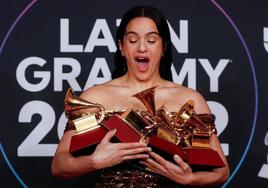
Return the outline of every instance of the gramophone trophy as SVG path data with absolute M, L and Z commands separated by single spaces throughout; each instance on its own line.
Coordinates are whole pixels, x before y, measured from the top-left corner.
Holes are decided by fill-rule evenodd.
M 212 133 L 216 131 L 214 126 L 208 125 L 203 122 L 200 115 L 195 113 L 194 108 L 194 101 L 190 100 L 177 112 L 171 118 L 163 106 L 156 110 L 154 96 L 156 86 L 137 93 L 133 96 L 143 103 L 148 111 L 142 111 L 134 109 L 129 109 L 120 115 L 115 114 L 106 118 L 104 107 L 99 104 L 91 103 L 73 95 L 72 90 L 68 90 L 65 101 L 65 108 L 66 116 L 69 120 L 68 123 L 74 124 L 78 133 L 73 136 L 71 141 L 70 152 L 74 153 L 80 153 L 85 150 L 88 151 L 89 146 L 99 143 L 108 130 L 117 129 L 115 137 L 121 142 L 142 142 L 146 143 L 154 149 L 152 150 L 159 152 L 165 159 L 171 159 L 174 154 L 178 154 L 182 159 L 192 166 L 210 167 L 223 167 L 224 163 L 218 153 L 210 147 L 210 141 Z M 88 113 L 84 114 L 82 109 L 87 109 Z
M 68 124 L 72 124 L 75 128 L 77 132 L 76 134 L 72 136 L 69 151 L 75 155 L 88 154 L 92 152 L 94 148 L 94 145 L 98 144 L 107 132 L 105 128 L 102 127 L 98 124 L 104 119 L 105 115 L 105 110 L 103 106 L 99 104 L 92 103 L 74 95 L 72 90 L 73 89 L 69 88 L 66 94 L 65 101 L 65 114 L 68 119 Z M 86 108 L 88 112 L 83 112 Z
M 133 141 L 145 142 L 155 150 L 161 153 L 165 158 L 170 159 L 175 154 L 180 155 L 182 159 L 192 166 L 215 167 L 221 167 L 225 165 L 218 153 L 210 147 L 210 141 L 213 131 L 216 131 L 214 127 L 210 125 L 206 125 L 199 117 L 200 116 L 194 112 L 194 102 L 192 99 L 186 103 L 175 116 L 172 122 L 163 106 L 156 110 L 154 96 L 156 86 L 135 94 L 134 96 L 142 102 L 148 111 L 125 116 L 123 119 L 128 125 L 134 122 L 135 126 L 128 126 L 140 133 L 140 137 L 136 137 Z M 140 123 L 135 123 L 136 119 L 143 119 L 143 121 L 139 120 Z
M 171 155 L 177 154 L 185 161 L 192 166 L 199 167 L 206 167 L 210 168 L 215 167 L 221 167 L 225 166 L 224 163 L 218 153 L 210 147 L 210 142 L 213 131 L 216 131 L 215 128 L 210 125 L 206 125 L 199 117 L 199 115 L 194 112 L 194 100 L 189 100 L 180 110 L 176 115 L 172 123 L 170 122 L 167 124 L 170 126 L 162 126 L 164 122 L 160 120 L 156 135 L 151 136 L 148 144 L 151 145 L 161 152 L 162 151 L 167 154 L 166 158 L 172 158 L 168 155 L 173 154 Z M 161 109 L 161 116 L 165 115 L 164 111 Z M 167 121 L 171 121 L 167 118 L 161 118 Z M 156 113 L 157 117 L 159 117 L 160 113 Z M 172 126 L 172 129 L 169 128 Z
M 120 116 L 119 115 L 115 115 L 109 118 L 101 123 L 102 126 L 109 130 L 116 129 L 117 129 L 116 135 L 115 135 L 118 140 L 122 142 L 142 142 L 147 143 L 150 135 L 156 130 L 156 126 L 155 121 L 152 120 L 150 116 L 151 113 L 155 114 L 154 105 L 154 100 L 152 100 L 154 95 L 155 87 L 153 87 L 133 95 L 133 97 L 136 97 L 141 100 L 146 107 L 149 111 L 149 113 L 142 112 L 136 111 L 138 110 L 132 109 L 128 110 Z

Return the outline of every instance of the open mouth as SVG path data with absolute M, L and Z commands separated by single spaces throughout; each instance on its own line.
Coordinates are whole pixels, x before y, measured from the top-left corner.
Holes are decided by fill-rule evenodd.
M 135 57 L 136 63 L 137 61 L 137 66 L 139 70 L 139 71 L 144 72 L 148 69 L 149 63 L 149 58 L 145 57 Z

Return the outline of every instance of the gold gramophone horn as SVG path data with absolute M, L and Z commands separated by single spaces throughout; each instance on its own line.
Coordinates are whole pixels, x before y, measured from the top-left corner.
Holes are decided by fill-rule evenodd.
M 195 112 L 194 109 L 195 102 L 193 100 L 189 100 L 186 104 L 185 103 L 178 113 L 175 120 L 177 121 L 174 121 L 180 124 L 183 124 L 187 122 L 190 122 L 194 124 L 199 128 L 197 129 L 203 130 L 201 129 L 206 129 L 206 125 L 203 123 Z
M 155 92 L 155 88 L 159 86 L 155 86 L 150 88 L 149 88 L 133 95 L 133 97 L 135 97 L 141 101 L 143 103 L 150 113 L 151 113 L 155 116 L 156 115 L 155 102 L 154 96 Z
M 191 139 L 191 146 L 194 147 L 203 147 L 210 148 L 210 145 L 211 131 L 207 129 L 207 125 L 201 121 L 201 120 L 194 110 L 194 102 L 193 100 L 189 100 L 186 104 L 184 104 L 180 111 L 178 113 L 175 120 L 176 124 L 176 125 L 183 126 L 187 123 L 191 124 L 192 125 L 188 128 L 192 129 L 192 135 L 188 138 Z M 184 140 L 187 141 L 188 139 Z
M 162 106 L 158 109 L 157 110 L 156 114 L 157 121 L 161 121 L 159 123 L 163 126 L 164 126 L 170 130 L 174 129 L 173 128 L 173 126 L 170 120 L 170 119 L 167 114 L 165 110 L 164 104 L 163 106 Z
M 66 117 L 69 119 L 70 115 L 75 112 L 83 109 L 94 108 L 98 109 L 89 113 L 94 113 L 98 114 L 97 122 L 99 123 L 104 119 L 105 115 L 105 108 L 100 104 L 96 103 L 92 103 L 86 100 L 79 97 L 75 96 L 72 89 L 70 88 L 69 88 L 66 94 L 64 107 Z

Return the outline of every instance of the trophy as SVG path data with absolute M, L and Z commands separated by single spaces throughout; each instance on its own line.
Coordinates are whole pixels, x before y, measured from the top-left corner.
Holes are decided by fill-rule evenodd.
M 189 164 L 194 167 L 206 167 L 210 168 L 215 167 L 221 167 L 225 166 L 224 163 L 218 153 L 210 147 L 210 144 L 212 133 L 216 131 L 215 127 L 210 125 L 205 124 L 194 111 L 194 100 L 190 100 L 186 102 L 173 119 L 173 122 L 167 117 L 165 112 L 162 107 L 156 115 L 161 117 L 160 127 L 158 125 L 157 135 L 150 138 L 149 145 L 152 145 L 168 154 L 178 154 L 185 161 Z M 167 125 L 163 126 L 163 122 L 166 122 Z
M 115 115 L 109 118 L 101 123 L 102 126 L 109 130 L 116 129 L 117 129 L 116 135 L 115 135 L 118 140 L 122 142 L 140 142 L 147 143 L 150 135 L 156 130 L 156 122 L 151 118 L 155 116 L 150 114 L 155 114 L 155 110 L 154 105 L 155 107 L 154 98 L 153 100 L 154 92 L 156 87 L 153 87 L 133 95 L 133 97 L 140 99 L 148 110 L 148 112 L 140 112 L 134 109 L 127 110 L 126 112 L 119 116 L 120 115 Z
M 210 142 L 212 133 L 217 130 L 213 126 L 205 124 L 194 111 L 194 100 L 189 100 L 176 114 L 172 121 L 165 110 L 164 105 L 156 110 L 155 107 L 155 101 L 154 97 L 156 86 L 145 90 L 133 95 L 135 97 L 141 101 L 148 110 L 137 113 L 133 110 L 129 113 L 123 119 L 135 132 L 139 132 L 139 136 L 133 141 L 140 141 L 145 142 L 166 159 L 171 159 L 174 154 L 178 154 L 185 161 L 192 166 L 199 167 L 221 167 L 225 165 L 218 153 L 210 147 Z
M 194 110 L 194 100 L 189 100 L 178 112 L 170 113 L 166 113 L 164 105 L 156 110 L 154 97 L 156 86 L 137 93 L 133 97 L 137 98 L 146 107 L 147 111 L 143 111 L 135 109 L 131 109 L 127 110 L 121 115 L 114 113 L 107 115 L 103 106 L 100 104 L 90 102 L 75 96 L 70 88 L 68 91 L 65 100 L 65 114 L 68 119 L 68 123 L 75 126 L 77 133 L 72 137 L 69 151 L 75 155 L 86 154 L 92 152 L 91 146 L 98 144 L 105 135 L 108 130 L 116 129 L 115 140 L 122 142 L 142 142 L 146 143 L 168 160 L 172 160 L 173 155 L 177 154 L 192 167 L 206 167 L 211 168 L 224 166 L 224 163 L 218 153 L 210 147 L 212 133 L 216 131 L 214 123 L 212 125 L 204 123 L 204 121 L 201 117 L 202 114 L 196 114 Z
M 75 127 L 77 133 L 72 136 L 69 151 L 75 155 L 88 154 L 92 152 L 95 147 L 90 147 L 100 142 L 105 135 L 107 130 L 100 126 L 99 123 L 104 120 L 105 115 L 105 111 L 104 107 L 100 104 L 92 103 L 74 95 L 74 94 L 71 88 L 69 88 L 66 94 L 65 100 L 65 104 L 64 108 L 65 110 L 65 114 L 68 119 L 67 125 L 68 123 Z M 86 109 L 89 112 L 85 112 Z
M 197 114 L 196 114 L 194 110 L 194 106 L 195 104 L 193 100 L 189 100 L 186 104 L 184 104 L 175 118 L 175 124 L 179 127 L 187 127 L 183 130 L 190 132 L 191 132 L 191 137 L 184 141 L 186 142 L 188 146 L 191 145 L 192 147 L 209 148 L 210 148 L 210 141 L 212 133 L 216 131 L 216 129 L 208 125 L 204 124 Z

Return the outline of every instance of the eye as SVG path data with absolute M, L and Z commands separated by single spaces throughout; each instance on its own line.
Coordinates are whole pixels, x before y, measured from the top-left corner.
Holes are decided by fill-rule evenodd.
M 153 44 L 157 41 L 154 40 L 147 40 L 148 43 Z
M 136 36 L 131 35 L 127 37 L 127 41 L 131 44 L 135 44 L 138 40 Z
M 133 44 L 137 42 L 137 40 L 129 40 L 129 43 Z
M 156 42 L 158 38 L 155 36 L 151 36 L 147 38 L 147 42 L 150 44 L 152 44 L 156 43 Z

